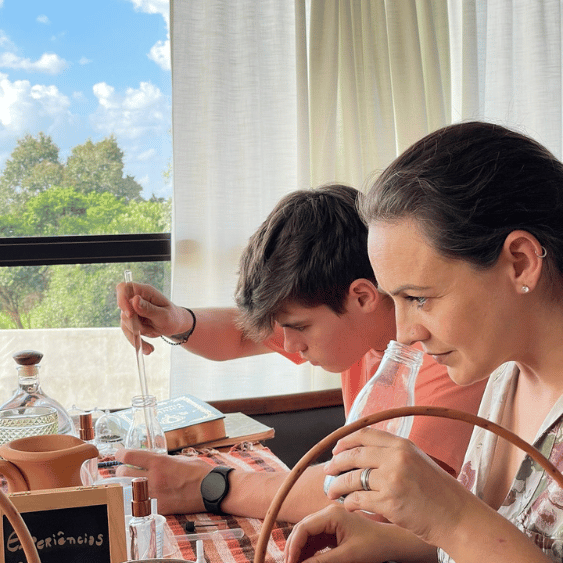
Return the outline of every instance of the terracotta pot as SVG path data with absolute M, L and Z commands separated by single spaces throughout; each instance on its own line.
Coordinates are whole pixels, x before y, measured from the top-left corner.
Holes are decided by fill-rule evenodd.
M 83 462 L 98 455 L 98 450 L 93 444 L 87 443 L 74 436 L 57 434 L 27 437 L 12 441 L 0 447 L 0 456 L 5 459 L 0 460 L 0 473 L 4 475 L 7 481 L 9 492 L 15 492 L 64 487 L 81 486 L 80 470 Z

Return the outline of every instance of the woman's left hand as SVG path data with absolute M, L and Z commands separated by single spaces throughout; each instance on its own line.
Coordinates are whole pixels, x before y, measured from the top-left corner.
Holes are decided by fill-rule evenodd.
M 333 480 L 327 496 L 333 500 L 345 495 L 344 506 L 349 511 L 362 510 L 379 514 L 398 526 L 409 530 L 425 541 L 434 545 L 444 544 L 441 540 L 449 534 L 448 526 L 455 526 L 462 508 L 472 504 L 473 495 L 469 492 L 454 478 L 443 470 L 411 442 L 388 433 L 370 428 L 364 428 L 338 441 L 333 451 L 334 458 L 325 465 L 325 473 L 339 476 Z M 370 491 L 363 489 L 361 481 L 362 468 L 371 468 L 367 477 Z

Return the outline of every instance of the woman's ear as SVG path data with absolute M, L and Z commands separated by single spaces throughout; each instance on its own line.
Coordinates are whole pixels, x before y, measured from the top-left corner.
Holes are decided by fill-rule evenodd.
M 527 231 L 519 230 L 511 232 L 506 238 L 503 247 L 502 252 L 509 262 L 511 278 L 515 288 L 518 293 L 527 293 L 536 287 L 540 278 L 543 266 L 543 261 L 545 257 L 545 250 L 534 236 Z
M 378 305 L 382 297 L 378 291 L 374 283 L 367 279 L 363 278 L 360 278 L 355 280 L 350 284 L 347 297 L 349 302 L 348 306 L 354 304 L 365 312 L 372 312 Z

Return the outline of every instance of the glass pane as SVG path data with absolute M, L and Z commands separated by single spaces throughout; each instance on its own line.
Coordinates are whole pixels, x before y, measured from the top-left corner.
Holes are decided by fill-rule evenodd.
M 69 410 L 73 405 L 83 409 L 99 408 L 117 408 L 130 406 L 131 397 L 140 393 L 135 350 L 126 339 L 119 327 L 120 315 L 116 304 L 115 287 L 123 279 L 124 269 L 131 269 L 134 280 L 152 283 L 165 294 L 170 294 L 170 262 L 145 262 L 132 264 L 61 265 L 45 267 L 0 268 L 0 286 L 12 288 L 12 293 L 1 292 L 2 308 L 12 306 L 11 315 L 4 312 L 0 315 L 0 388 L 4 390 L 0 403 L 6 401 L 17 384 L 16 365 L 12 357 L 17 352 L 28 349 L 37 350 L 43 354 L 40 371 L 40 381 L 45 391 Z M 170 346 L 160 339 L 151 339 L 156 351 L 144 359 L 148 390 L 160 400 L 169 397 Z M 7 279 L 10 275 L 13 279 L 10 284 Z
M 171 165 L 171 84 L 168 19 L 168 1 L 100 0 L 91 3 L 27 1 L 1 3 L 0 43 L 0 237 L 165 232 L 170 231 Z

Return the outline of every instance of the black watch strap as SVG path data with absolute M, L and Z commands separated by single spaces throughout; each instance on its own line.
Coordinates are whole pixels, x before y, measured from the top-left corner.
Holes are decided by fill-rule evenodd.
M 228 473 L 234 469 L 230 467 L 219 466 L 213 468 L 202 481 L 200 490 L 204 505 L 207 512 L 215 514 L 223 514 L 220 507 L 223 500 L 227 495 L 229 491 L 229 484 Z

